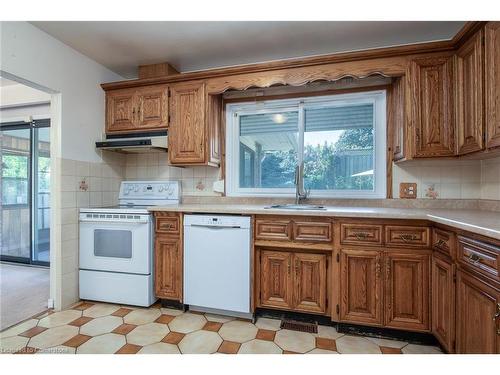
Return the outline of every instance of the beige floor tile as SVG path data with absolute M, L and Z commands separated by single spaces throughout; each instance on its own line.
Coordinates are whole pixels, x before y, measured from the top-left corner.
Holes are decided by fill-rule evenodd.
M 241 343 L 251 340 L 255 338 L 258 330 L 256 326 L 252 323 L 243 321 L 236 320 L 223 324 L 219 331 L 220 336 L 225 340 L 229 341 Z
M 366 337 L 366 339 L 370 341 L 379 346 L 381 346 L 400 349 L 407 345 L 408 343 L 406 342 L 388 339 L 383 339 L 370 337 Z
M 334 327 L 328 326 L 318 325 L 318 333 L 313 335 L 318 337 L 331 339 L 335 340 L 345 335 L 344 334 L 337 332 L 337 331 Z
M 123 321 L 122 318 L 114 316 L 105 316 L 103 317 L 96 318 L 81 326 L 80 329 L 80 334 L 91 336 L 95 336 L 100 335 L 105 333 L 109 333 L 118 327 L 122 325 Z
M 109 304 L 98 303 L 83 311 L 83 316 L 86 316 L 94 318 L 110 315 L 116 311 L 121 307 L 117 305 Z
M 203 315 L 188 313 L 183 314 L 178 316 L 169 323 L 170 330 L 173 331 L 183 333 L 189 333 L 203 328 L 207 321 Z
M 79 328 L 73 326 L 65 325 L 52 328 L 50 328 L 43 332 L 33 337 L 29 342 L 29 346 L 42 349 L 58 346 L 64 343 L 72 338 L 78 334 Z
M 23 332 L 36 326 L 38 322 L 38 320 L 34 319 L 30 319 L 10 328 L 4 331 L 0 332 L 0 339 L 3 338 L 15 336 Z
M 334 351 L 327 350 L 317 348 L 305 354 L 339 354 L 338 352 Z
M 242 344 L 238 352 L 240 354 L 282 354 L 282 351 L 274 342 L 255 339 L 250 341 L 249 341 Z
M 164 314 L 174 316 L 182 315 L 184 313 L 183 311 L 179 309 L 165 308 L 161 308 L 161 314 Z
M 180 354 L 180 352 L 177 346 L 175 345 L 160 342 L 145 346 L 137 353 L 140 354 Z
M 185 336 L 178 345 L 182 353 L 189 354 L 206 354 L 215 353 L 218 349 L 222 342 L 221 337 L 215 332 L 201 330 L 194 332 L 190 333 Z
M 0 354 L 5 354 L 14 353 L 23 348 L 28 344 L 29 338 L 18 336 L 11 336 L 13 337 L 9 337 L 0 339 Z
M 281 349 L 294 352 L 303 353 L 307 352 L 315 348 L 315 338 L 312 334 L 304 332 L 300 332 L 289 330 L 281 330 L 276 333 L 275 342 Z
M 208 321 L 222 323 L 226 323 L 235 320 L 236 318 L 229 316 L 214 314 L 206 313 L 205 316 Z
M 276 331 L 280 330 L 280 328 L 281 320 L 277 319 L 265 318 L 258 318 L 257 322 L 255 324 L 258 328 L 263 329 Z
M 75 320 L 81 316 L 83 312 L 76 310 L 63 310 L 65 311 L 60 311 L 49 315 L 40 320 L 38 324 L 39 326 L 47 328 L 53 328 L 53 327 L 65 325 Z
M 404 354 L 443 354 L 439 348 L 434 346 L 417 345 L 413 344 L 408 344 L 408 345 L 404 347 L 401 349 Z
M 111 333 L 103 335 L 94 337 L 83 344 L 77 348 L 77 354 L 110 354 L 114 353 L 120 349 L 126 343 L 125 336 Z
M 141 325 L 151 323 L 155 321 L 161 314 L 160 309 L 138 309 L 132 311 L 123 318 L 125 323 L 130 324 Z
M 40 350 L 35 353 L 37 354 L 75 354 L 76 352 L 76 348 L 72 347 L 64 346 L 60 345 L 62 346 L 57 346 Z
M 127 342 L 135 345 L 139 345 L 143 346 L 159 342 L 170 332 L 168 327 L 166 324 L 156 323 L 150 323 L 141 325 L 132 330 L 131 332 L 126 335 Z
M 382 354 L 379 346 L 370 341 L 365 338 L 356 336 L 346 335 L 336 340 L 337 351 L 342 354 Z

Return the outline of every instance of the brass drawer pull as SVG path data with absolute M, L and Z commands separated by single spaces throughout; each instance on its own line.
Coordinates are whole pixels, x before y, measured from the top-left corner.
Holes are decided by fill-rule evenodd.
M 417 236 L 413 234 L 400 234 L 400 239 L 404 241 L 404 242 L 408 242 L 413 241 L 417 239 Z
M 364 232 L 355 232 L 353 233 L 355 237 L 359 240 L 362 240 L 367 238 L 368 237 L 368 233 Z
M 442 248 L 443 248 L 443 247 L 446 243 L 443 239 L 439 239 L 437 243 L 436 242 L 435 247 Z
M 474 264 L 478 264 L 476 263 L 480 262 L 481 258 L 476 254 L 475 253 L 471 253 L 468 257 L 468 260 Z

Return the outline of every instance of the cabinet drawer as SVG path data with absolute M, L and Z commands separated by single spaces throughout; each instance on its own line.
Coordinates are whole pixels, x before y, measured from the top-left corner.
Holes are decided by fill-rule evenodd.
M 341 244 L 364 245 L 373 245 L 378 246 L 382 245 L 383 241 L 382 236 L 382 225 L 361 224 L 343 223 L 341 225 Z
M 489 244 L 476 240 L 461 236 L 458 236 L 458 252 L 457 257 L 459 262 L 473 270 L 494 278 L 498 280 L 499 278 L 500 266 L 499 268 L 500 260 L 500 247 Z
M 438 228 L 433 228 L 432 233 L 432 244 L 433 250 L 440 252 L 454 259 L 455 255 L 455 235 L 453 232 L 449 232 Z
M 175 234 L 179 234 L 180 232 L 180 222 L 179 217 L 175 216 L 169 216 L 167 217 L 156 217 L 156 232 Z
M 385 231 L 386 245 L 390 246 L 415 247 L 430 247 L 430 228 L 426 227 L 408 226 L 402 226 L 386 225 Z
M 332 242 L 332 231 L 331 224 L 326 222 L 305 222 L 295 221 L 293 225 L 293 237 L 294 241 L 305 242 Z
M 257 219 L 255 226 L 255 240 L 291 240 L 291 232 L 292 224 L 291 220 L 275 219 Z

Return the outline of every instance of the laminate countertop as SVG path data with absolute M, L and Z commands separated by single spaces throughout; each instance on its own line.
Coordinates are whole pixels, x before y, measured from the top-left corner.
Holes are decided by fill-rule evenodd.
M 427 220 L 500 240 L 500 212 L 475 210 L 426 209 L 402 208 L 353 207 L 333 206 L 325 206 L 325 210 L 298 210 L 267 208 L 263 205 L 239 204 L 180 204 L 174 205 L 149 207 L 148 210 L 153 211 L 177 212 L 201 214 L 245 214 L 249 215 L 256 214 L 299 216 L 318 216 L 364 218 L 407 219 Z

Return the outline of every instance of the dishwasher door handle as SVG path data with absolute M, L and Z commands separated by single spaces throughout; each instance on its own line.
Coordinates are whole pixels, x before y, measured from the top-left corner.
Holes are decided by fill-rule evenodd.
M 215 229 L 241 229 L 241 226 L 224 226 L 210 225 L 196 224 L 192 224 L 188 226 L 200 228 Z

